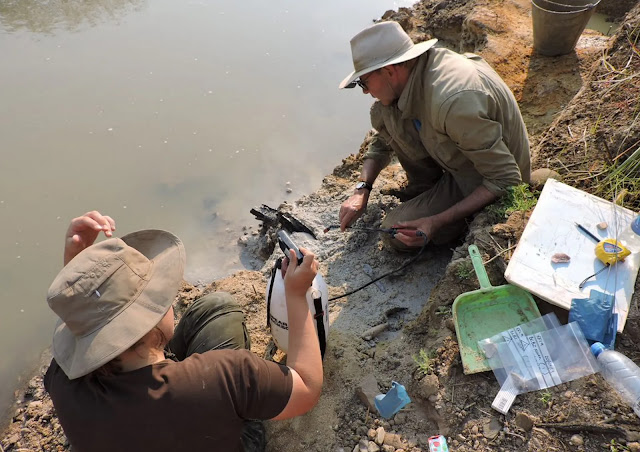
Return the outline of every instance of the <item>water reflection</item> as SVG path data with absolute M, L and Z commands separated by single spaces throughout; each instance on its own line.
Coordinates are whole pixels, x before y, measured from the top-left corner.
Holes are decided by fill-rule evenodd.
M 147 6 L 147 0 L 4 0 L 0 2 L 0 23 L 5 30 L 13 32 L 23 29 L 36 33 L 50 34 L 60 28 L 71 31 L 76 31 L 84 26 L 92 26 L 109 21 L 118 21 L 132 12 L 144 10 Z

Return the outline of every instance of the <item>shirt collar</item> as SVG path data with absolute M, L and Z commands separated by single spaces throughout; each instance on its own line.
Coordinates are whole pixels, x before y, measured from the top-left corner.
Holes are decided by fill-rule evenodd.
M 404 119 L 416 117 L 416 114 L 419 110 L 422 103 L 421 98 L 422 89 L 423 90 L 421 81 L 423 72 L 428 60 L 429 51 L 419 57 L 409 76 L 406 84 L 397 102 L 397 107 L 402 113 L 402 118 Z

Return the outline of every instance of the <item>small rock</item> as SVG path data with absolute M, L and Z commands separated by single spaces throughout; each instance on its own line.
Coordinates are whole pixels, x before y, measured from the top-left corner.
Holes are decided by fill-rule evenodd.
M 356 390 L 358 397 L 361 401 L 371 412 L 376 413 L 377 411 L 374 404 L 375 396 L 380 393 L 377 382 L 373 374 L 369 373 L 362 380 Z
M 563 179 L 557 172 L 552 170 L 548 168 L 542 168 L 536 170 L 531 173 L 530 178 L 530 186 L 535 189 L 539 190 L 543 187 L 547 180 L 551 178 L 560 181 Z
M 384 438 L 384 444 L 392 446 L 397 448 L 401 448 L 403 446 L 402 441 L 400 435 L 391 433 L 387 433 Z
M 452 318 L 449 318 L 445 320 L 445 327 L 449 329 L 451 332 L 455 332 L 456 331 L 455 327 L 455 323 Z
M 483 425 L 483 434 L 487 439 L 491 440 L 498 436 L 499 433 L 502 429 L 502 424 L 496 418 L 492 418 L 486 421 Z
M 584 442 L 583 438 L 579 435 L 576 434 L 576 435 L 571 436 L 570 440 L 570 444 L 574 446 L 581 446 L 585 443 Z
M 534 422 L 534 420 L 526 413 L 522 412 L 518 412 L 515 418 L 515 422 L 517 426 L 525 431 L 529 431 L 533 428 Z
M 627 448 L 628 448 L 630 452 L 639 452 L 640 450 L 640 443 L 636 442 L 629 442 L 631 443 L 627 443 Z
M 379 445 L 383 445 L 385 437 L 386 433 L 384 428 L 379 426 L 376 430 L 375 438 L 375 442 Z
M 394 422 L 397 424 L 401 424 L 405 422 L 407 417 L 407 414 L 402 412 L 398 412 L 394 417 Z
M 396 451 L 395 447 L 388 445 L 382 445 L 382 451 L 385 452 L 394 452 Z
M 433 374 L 429 374 L 424 377 L 418 384 L 418 395 L 424 399 L 428 399 L 429 397 L 438 393 L 439 387 L 439 381 L 437 376 Z
M 380 451 L 380 447 L 374 442 L 373 441 L 369 441 L 368 446 L 368 452 L 378 452 Z

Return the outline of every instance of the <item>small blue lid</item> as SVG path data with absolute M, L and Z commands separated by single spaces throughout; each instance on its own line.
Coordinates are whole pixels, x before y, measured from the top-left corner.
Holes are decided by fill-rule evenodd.
M 599 342 L 595 342 L 590 346 L 591 351 L 595 357 L 599 357 L 598 356 L 605 348 L 603 344 Z
M 635 233 L 640 235 L 640 215 L 638 215 L 631 224 L 631 228 Z

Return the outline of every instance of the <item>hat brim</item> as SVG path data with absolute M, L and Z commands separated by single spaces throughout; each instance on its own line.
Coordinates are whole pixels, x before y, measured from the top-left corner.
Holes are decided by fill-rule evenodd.
M 184 247 L 180 239 L 168 232 L 159 230 L 144 230 L 129 234 L 121 238 L 128 245 L 134 248 L 152 261 L 153 272 L 146 286 L 139 295 L 136 300 L 103 327 L 87 335 L 76 337 L 62 320 L 58 321 L 53 338 L 53 353 L 54 357 L 69 379 L 74 379 L 87 374 L 107 363 L 129 348 L 157 325 L 171 306 L 178 292 L 183 278 L 186 259 Z
M 354 88 L 356 85 L 355 80 L 361 76 L 386 66 L 403 62 L 418 57 L 435 45 L 438 40 L 436 38 L 416 44 L 414 44 L 410 50 L 403 54 L 359 71 L 354 71 L 345 78 L 339 85 L 339 89 L 350 88 Z

